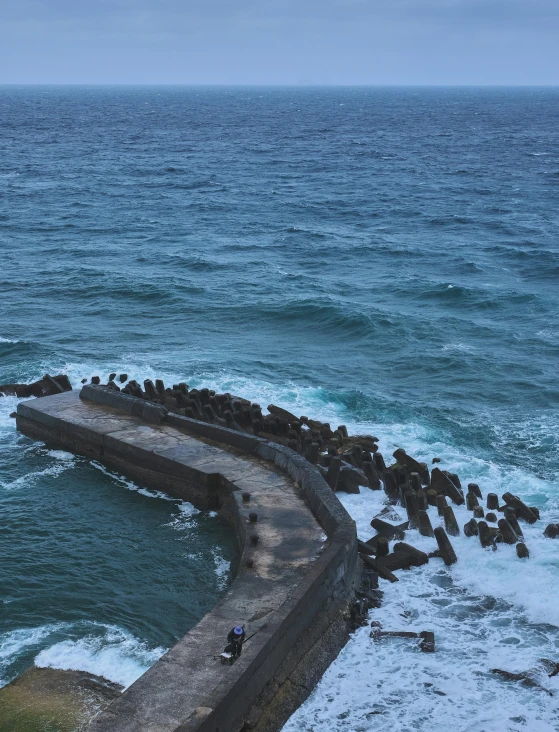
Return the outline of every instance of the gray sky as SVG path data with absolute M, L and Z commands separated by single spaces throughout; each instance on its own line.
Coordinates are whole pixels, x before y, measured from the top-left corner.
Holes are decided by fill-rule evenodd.
M 559 0 L 0 0 L 0 83 L 291 84 L 559 84 Z

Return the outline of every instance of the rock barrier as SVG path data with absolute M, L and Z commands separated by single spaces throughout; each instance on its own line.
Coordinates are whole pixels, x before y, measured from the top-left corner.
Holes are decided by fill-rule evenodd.
M 85 387 L 84 395 L 92 388 L 98 389 L 94 398 L 109 406 L 112 393 L 120 393 L 122 408 L 156 423 L 164 419 L 172 424 L 182 417 L 196 421 L 198 434 L 211 438 L 227 428 L 231 444 L 242 448 L 251 444 L 250 439 L 256 437 L 285 447 L 297 453 L 318 470 L 332 490 L 357 494 L 362 488 L 383 489 L 391 502 L 401 504 L 406 510 L 408 518 L 406 529 L 418 529 L 423 536 L 435 536 L 428 510 L 435 505 L 444 522 L 447 536 L 460 536 L 460 530 L 451 504 L 464 505 L 474 516 L 463 528 L 467 537 L 478 536 L 482 547 L 497 548 L 499 543 L 517 543 L 523 536 L 519 520 L 532 524 L 540 518 L 538 510 L 525 504 L 511 493 L 502 494 L 503 507 L 496 492 L 488 492 L 486 498 L 487 514 L 480 503 L 484 498 L 477 482 L 468 484 L 465 496 L 458 474 L 439 468 L 440 458 L 434 458 L 432 468 L 408 455 L 403 448 L 396 449 L 392 456 L 395 462 L 389 465 L 378 449 L 378 438 L 372 435 L 350 435 L 345 425 L 334 426 L 304 415 L 299 416 L 277 405 L 269 404 L 265 413 L 260 405 L 230 393 L 218 393 L 208 388 L 192 389 L 184 381 L 167 388 L 161 379 L 145 380 L 141 385 L 134 379 L 119 387 L 116 374 L 112 373 L 103 390 L 94 386 L 102 381 L 96 376 L 91 379 L 93 386 Z M 404 539 L 405 531 L 390 524 L 383 525 L 370 522 L 379 534 L 368 542 L 370 558 L 379 548 L 381 556 L 385 556 L 387 542 Z M 559 530 L 550 525 L 544 535 L 551 537 L 559 536 Z M 393 575 L 385 561 L 385 574 L 393 582 Z M 122 383 L 127 375 L 122 373 L 118 379 Z M 504 513 L 504 519 L 499 519 L 495 512 Z M 528 548 L 519 550 L 527 557 Z M 378 548 L 376 540 L 383 537 Z M 445 541 L 447 559 L 450 555 Z

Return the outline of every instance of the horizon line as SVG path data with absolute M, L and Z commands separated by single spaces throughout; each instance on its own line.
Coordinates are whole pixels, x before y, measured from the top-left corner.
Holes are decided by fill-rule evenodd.
M 504 88 L 522 88 L 526 89 L 543 88 L 553 89 L 559 87 L 559 82 L 555 84 L 536 83 L 528 84 L 493 83 L 489 84 L 469 83 L 458 83 L 454 84 L 442 83 L 422 84 L 410 83 L 406 84 L 402 83 L 346 84 L 308 83 L 211 83 L 143 82 L 17 82 L 0 82 L 0 87 L 122 87 L 164 87 L 187 88 L 336 88 Z

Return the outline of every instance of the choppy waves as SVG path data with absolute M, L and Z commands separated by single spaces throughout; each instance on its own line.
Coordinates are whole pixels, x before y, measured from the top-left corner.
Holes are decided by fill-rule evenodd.
M 93 627 L 88 634 L 75 640 L 65 639 L 41 651 L 35 658 L 35 665 L 39 667 L 50 667 L 65 670 L 81 670 L 104 678 L 127 687 L 143 674 L 146 670 L 162 656 L 166 649 L 160 647 L 150 648 L 143 642 L 121 628 L 108 626 L 100 629 L 105 632 L 99 633 L 99 629 Z
M 20 628 L 0 635 L 0 686 L 10 681 L 10 667 L 23 655 L 35 654 L 34 662 L 37 667 L 50 667 L 63 670 L 79 670 L 100 676 L 126 687 L 133 683 L 140 676 L 164 653 L 165 649 L 160 647 L 152 648 L 122 628 L 92 622 L 54 623 L 32 628 Z
M 310 697 L 284 727 L 284 732 L 334 730 L 403 732 L 409 729 L 433 732 L 447 730 L 449 717 L 458 730 L 482 730 L 486 732 L 520 732 L 526 730 L 553 732 L 559 723 L 558 682 L 538 667 L 541 658 L 557 659 L 559 636 L 556 592 L 552 579 L 557 574 L 553 549 L 546 550 L 541 536 L 526 536 L 531 549 L 530 564 L 520 562 L 510 547 L 496 553 L 482 549 L 476 539 L 453 539 L 460 562 L 449 569 L 433 560 L 426 567 L 400 573 L 398 584 L 382 583 L 384 595 L 382 608 L 370 612 L 370 618 L 381 623 L 385 630 L 435 631 L 437 652 L 431 655 L 422 654 L 414 641 L 392 638 L 372 641 L 369 626 L 356 631 Z M 359 536 L 366 541 L 373 534 L 368 522 L 385 505 L 381 494 L 364 489 L 364 494 L 344 497 L 344 504 L 357 523 Z M 490 672 L 497 667 L 517 673 L 535 668 L 535 679 L 553 694 L 552 698 L 540 689 L 507 682 Z M 412 532 L 408 532 L 408 541 L 425 550 L 433 550 L 433 541 Z

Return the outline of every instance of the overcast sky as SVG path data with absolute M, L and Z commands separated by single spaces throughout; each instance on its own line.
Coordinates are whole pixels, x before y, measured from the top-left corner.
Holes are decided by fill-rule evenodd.
M 559 0 L 0 0 L 0 83 L 267 84 L 559 84 Z

